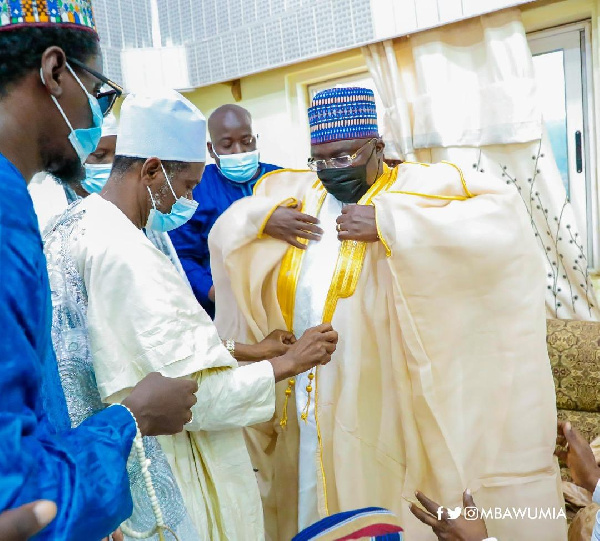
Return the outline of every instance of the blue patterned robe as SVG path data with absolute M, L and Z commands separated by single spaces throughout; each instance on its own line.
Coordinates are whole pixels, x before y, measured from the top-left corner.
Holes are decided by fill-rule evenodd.
M 102 402 L 97 385 L 89 344 L 87 321 L 88 298 L 84 281 L 69 251 L 69 241 L 82 233 L 81 220 L 85 211 L 80 209 L 80 200 L 73 204 L 52 224 L 45 230 L 44 241 L 52 294 L 53 315 L 52 324 L 52 339 L 56 353 L 60 375 L 72 424 L 76 426 L 108 406 Z M 151 461 L 149 469 L 166 525 L 172 529 L 182 541 L 201 541 L 185 507 L 181 494 L 166 457 L 155 437 L 144 437 L 146 457 Z M 133 513 L 128 522 L 129 527 L 138 532 L 148 531 L 155 525 L 155 519 L 138 460 L 133 452 L 127 467 L 134 506 Z M 154 242 L 160 241 L 160 236 L 153 236 Z M 156 534 L 150 541 L 159 541 Z

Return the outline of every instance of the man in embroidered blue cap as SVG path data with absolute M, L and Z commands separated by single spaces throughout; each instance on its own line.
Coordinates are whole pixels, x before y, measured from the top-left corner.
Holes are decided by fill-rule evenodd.
M 258 182 L 253 196 L 237 202 L 216 222 L 209 241 L 216 299 L 216 324 L 220 334 L 257 341 L 276 328 L 286 328 L 299 338 L 308 326 L 330 321 L 339 333 L 338 347 L 329 364 L 280 385 L 275 420 L 247 433 L 252 457 L 259 474 L 269 539 L 289 539 L 299 530 L 328 515 L 374 505 L 392 510 L 399 518 L 408 539 L 420 541 L 436 539 L 430 529 L 411 514 L 408 502 L 418 489 L 449 509 L 462 505 L 460 495 L 469 487 L 479 505 L 498 507 L 526 507 L 534 501 L 543 508 L 563 509 L 559 472 L 553 456 L 556 412 L 553 381 L 546 349 L 543 272 L 527 216 L 518 193 L 499 178 L 473 171 L 465 172 L 451 163 L 430 164 L 404 163 L 391 170 L 384 162 L 384 145 L 378 133 L 373 92 L 363 88 L 334 88 L 316 94 L 308 115 L 311 132 L 311 154 L 306 171 L 274 171 Z M 501 539 L 566 539 L 566 525 L 558 519 L 518 520 L 489 520 L 488 533 Z
M 27 184 L 36 172 L 48 171 L 66 183 L 83 178 L 83 163 L 96 147 L 101 134 L 102 122 L 121 90 L 102 75 L 101 57 L 89 0 L 60 1 L 0 0 L 0 360 L 2 367 L 0 374 L 0 511 L 41 499 L 55 501 L 57 508 L 56 518 L 37 538 L 57 540 L 100 539 L 110 534 L 131 514 L 132 504 L 126 467 L 137 425 L 143 434 L 171 434 L 179 432 L 190 418 L 197 388 L 196 382 L 172 380 L 154 373 L 134 388 L 122 406 L 107 408 L 72 430 L 51 342 L 51 297 L 39 230 Z M 100 92 L 106 82 L 111 90 Z

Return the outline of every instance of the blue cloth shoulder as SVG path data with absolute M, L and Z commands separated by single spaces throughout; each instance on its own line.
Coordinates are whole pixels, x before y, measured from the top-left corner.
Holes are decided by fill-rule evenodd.
M 46 264 L 34 209 L 23 176 L 6 158 L 0 156 L 0 397 L 0 511 L 41 499 L 48 499 L 57 503 L 58 513 L 54 521 L 36 538 L 57 541 L 80 539 L 100 539 L 112 532 L 131 512 L 132 508 L 126 464 L 135 432 L 135 424 L 130 414 L 122 407 L 109 408 L 72 430 L 60 381 L 51 340 L 51 301 Z

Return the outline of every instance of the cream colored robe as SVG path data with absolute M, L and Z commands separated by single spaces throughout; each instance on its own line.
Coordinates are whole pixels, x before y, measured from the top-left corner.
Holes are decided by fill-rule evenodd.
M 121 401 L 137 383 L 152 371 L 171 377 L 192 377 L 198 380 L 197 404 L 193 410 L 193 421 L 182 434 L 159 437 L 162 449 L 166 454 L 187 508 L 201 539 L 257 541 L 264 538 L 262 509 L 258 489 L 241 428 L 271 418 L 274 412 L 275 386 L 272 367 L 266 360 L 255 365 L 238 368 L 236 362 L 223 346 L 212 322 L 170 260 L 151 243 L 116 206 L 97 195 L 92 195 L 77 204 L 84 214 L 79 227 L 70 242 L 71 255 L 84 279 L 88 297 L 88 329 L 96 379 L 102 399 L 107 402 Z
M 320 515 L 367 506 L 383 506 L 398 513 L 410 541 L 435 540 L 435 535 L 412 516 L 403 497 L 413 500 L 417 489 L 449 508 L 462 504 L 462 492 L 469 487 L 482 508 L 550 508 L 555 519 L 487 520 L 489 533 L 504 541 L 565 540 L 566 532 L 558 466 L 553 454 L 556 430 L 555 392 L 545 343 L 544 268 L 522 202 L 514 187 L 480 172 L 465 176 L 451 164 L 425 165 L 407 163 L 384 173 L 360 203 L 374 203 L 381 241 L 371 244 L 343 242 L 325 313 L 333 314 L 332 324 L 341 337 L 331 364 L 318 369 L 316 398 L 322 449 L 314 458 L 319 480 Z M 303 200 L 303 211 L 317 216 L 324 189 L 313 173 L 287 170 L 266 175 L 252 197 L 238 201 L 218 220 L 209 239 L 217 302 L 216 325 L 221 335 L 256 342 L 275 329 L 289 326 L 293 316 L 294 285 L 301 262 L 300 251 L 262 234 L 264 226 L 275 206 Z M 280 427 L 286 383 L 279 384 L 275 419 L 250 430 L 247 438 L 254 466 L 258 468 L 268 537 L 275 541 L 289 539 L 297 530 L 298 427 L 293 399 L 288 400 L 288 427 Z

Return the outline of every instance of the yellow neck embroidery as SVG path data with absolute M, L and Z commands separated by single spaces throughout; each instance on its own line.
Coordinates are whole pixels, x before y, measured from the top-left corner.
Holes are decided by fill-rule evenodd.
M 293 319 L 295 303 L 296 290 L 299 276 L 305 251 L 290 245 L 282 261 L 278 278 L 277 289 L 277 294 L 279 303 L 286 326 L 288 331 L 292 332 L 293 328 Z M 318 179 L 313 185 L 311 191 L 302 203 L 302 212 L 315 216 L 319 214 L 327 193 Z M 302 244 L 307 245 L 309 240 L 303 239 L 298 239 Z
M 290 245 L 282 261 L 277 286 L 278 300 L 286 326 L 288 331 L 293 332 L 293 322 L 297 284 L 305 251 Z M 312 186 L 312 190 L 303 202 L 302 209 L 305 213 L 318 216 L 327 193 L 318 179 Z M 288 405 L 295 383 L 295 379 L 288 379 L 288 387 L 285 392 L 285 397 L 280 426 L 286 427 L 288 419 Z M 307 245 L 309 240 L 303 239 L 298 239 L 302 244 Z
M 363 266 L 367 243 L 355 241 L 342 241 L 336 267 L 323 312 L 323 323 L 331 323 L 339 299 L 352 296 L 356 288 Z M 293 332 L 293 322 L 294 308 L 298 278 L 301 268 L 304 251 L 290 246 L 283 259 L 277 285 L 278 298 L 284 319 L 289 330 Z M 309 382 L 306 388 L 308 396 L 307 403 L 301 415 L 302 420 L 307 421 L 314 381 L 315 403 L 315 418 L 318 442 L 320 473 L 323 489 L 325 513 L 329 515 L 326 478 L 322 456 L 322 442 L 318 412 L 318 371 L 314 369 L 308 374 Z M 373 198 L 381 192 L 390 188 L 397 178 L 397 168 L 391 170 L 384 165 L 384 172 L 357 204 L 371 205 Z M 327 195 L 320 181 L 313 183 L 311 195 L 303 208 L 308 213 L 317 216 Z M 289 399 L 296 381 L 292 378 L 288 381 L 280 425 L 285 428 L 288 418 L 287 412 Z M 301 240 L 305 245 L 309 242 Z
M 325 304 L 322 323 L 331 323 L 340 298 L 350 298 L 354 293 L 363 268 L 367 243 L 356 241 L 342 241 L 335 270 Z M 295 299 L 298 279 L 301 268 L 304 251 L 290 246 L 283 259 L 279 276 L 277 289 L 279 302 L 288 330 L 293 331 L 293 320 Z M 475 196 L 468 189 L 462 170 L 457 166 L 449 162 L 444 162 L 458 171 L 465 196 L 444 196 L 412 192 L 391 192 L 390 188 L 396 181 L 398 168 L 390 169 L 384 165 L 384 172 L 357 204 L 372 205 L 372 201 L 380 192 L 397 193 L 414 196 L 446 200 L 465 200 Z M 301 417 L 306 421 L 310 404 L 313 380 L 315 387 L 315 418 L 318 442 L 320 470 L 320 478 L 323 488 L 325 513 L 329 515 L 326 480 L 322 452 L 322 442 L 318 411 L 318 370 L 314 369 L 309 373 L 309 385 L 307 386 L 308 400 Z M 304 206 L 305 212 L 317 216 L 327 194 L 319 180 L 312 185 L 313 189 Z M 290 379 L 280 423 L 283 428 L 287 423 L 287 405 L 295 383 L 295 379 Z M 428 167 L 428 164 L 418 164 Z M 302 242 L 308 245 L 308 240 Z
M 331 323 L 339 298 L 350 298 L 354 293 L 360 277 L 368 243 L 356 241 L 342 241 L 336 267 L 323 312 L 323 323 Z M 383 191 L 387 191 L 396 180 L 398 168 L 390 169 L 385 165 L 384 172 L 357 204 L 362 205 L 372 205 L 372 199 Z

